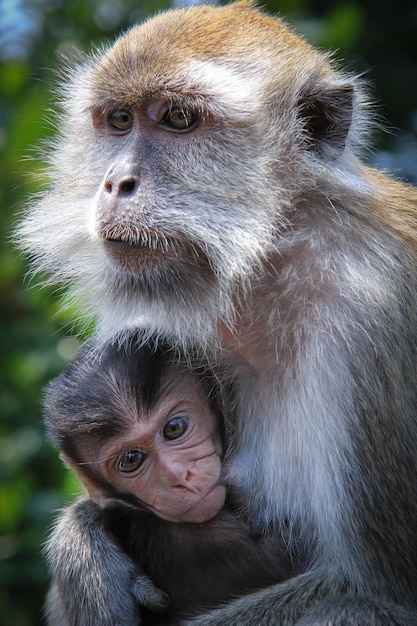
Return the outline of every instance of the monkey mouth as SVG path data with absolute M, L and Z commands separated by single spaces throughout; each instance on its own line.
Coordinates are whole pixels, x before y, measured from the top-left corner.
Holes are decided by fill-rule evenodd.
M 152 512 L 160 518 L 173 523 L 202 523 L 208 521 L 217 515 L 224 505 L 226 497 L 226 488 L 217 482 L 209 491 L 190 503 L 186 506 L 180 504 L 177 506 L 171 507 L 151 506 L 146 504 L 142 505 L 148 510 Z
M 217 482 L 205 495 L 196 502 L 193 503 L 192 506 L 182 513 L 181 517 L 181 521 L 189 523 L 201 523 L 211 519 L 223 508 L 226 496 L 226 490 L 224 486 Z
M 110 232 L 99 233 L 103 240 L 111 244 L 118 244 L 124 246 L 134 246 L 156 251 L 168 252 L 169 249 L 175 246 L 173 238 L 168 236 L 161 232 L 157 232 L 145 230 L 141 230 L 134 233 L 119 234 Z
M 119 268 L 128 273 L 139 274 L 152 268 L 156 269 L 164 264 L 170 259 L 180 256 L 180 246 L 173 239 L 162 234 L 148 233 L 145 232 L 133 237 L 128 238 L 121 236 L 111 236 L 113 235 L 102 236 L 104 249 L 111 261 Z
M 109 229 L 103 230 L 99 234 L 103 242 L 104 251 L 112 264 L 121 271 L 132 276 L 152 276 L 154 272 L 162 272 L 170 268 L 175 272 L 187 271 L 192 267 L 197 268 L 200 276 L 205 275 L 210 276 L 212 272 L 210 264 L 206 254 L 199 245 L 185 240 L 180 236 L 168 236 L 162 232 L 147 230 L 126 233 L 115 232 Z

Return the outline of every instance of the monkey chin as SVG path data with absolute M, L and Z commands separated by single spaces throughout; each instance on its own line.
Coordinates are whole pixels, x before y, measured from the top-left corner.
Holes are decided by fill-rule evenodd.
M 224 485 L 216 484 L 205 496 L 189 509 L 181 515 L 181 521 L 191 523 L 202 523 L 210 520 L 223 508 L 226 497 L 226 490 Z
M 224 506 L 226 495 L 226 488 L 220 484 L 215 484 L 213 488 L 197 502 L 184 511 L 175 515 L 166 515 L 159 512 L 157 514 L 164 519 L 171 522 L 184 523 L 201 523 L 206 522 L 215 517 Z
M 105 254 L 114 268 L 122 273 L 138 279 L 142 278 L 159 276 L 160 279 L 165 273 L 170 281 L 179 282 L 182 276 L 186 285 L 193 274 L 210 283 L 214 280 L 214 273 L 206 255 L 198 245 L 164 237 L 160 240 L 154 237 L 143 242 L 108 238 L 103 238 L 103 246 Z
M 117 240 L 110 240 L 108 239 L 103 242 L 105 251 L 112 263 L 117 268 L 129 274 L 138 275 L 150 270 L 158 270 L 171 263 L 177 256 L 176 251 L 168 246 L 164 248 L 160 247 L 154 247 Z

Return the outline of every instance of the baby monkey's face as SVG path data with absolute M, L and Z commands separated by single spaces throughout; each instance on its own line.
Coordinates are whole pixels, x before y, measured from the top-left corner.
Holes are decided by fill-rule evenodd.
M 217 416 L 213 413 L 197 375 L 186 371 L 173 369 L 162 385 L 159 397 L 151 409 L 139 413 L 124 436 L 103 446 L 99 452 L 103 475 L 119 492 L 133 494 L 148 509 L 167 521 L 200 523 L 211 519 L 223 507 L 226 494 L 225 486 L 219 483 L 221 471 L 223 449 L 222 438 Z

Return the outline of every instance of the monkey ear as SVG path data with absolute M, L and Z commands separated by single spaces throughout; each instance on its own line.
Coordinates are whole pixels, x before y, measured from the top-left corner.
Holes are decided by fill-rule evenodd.
M 343 152 L 352 120 L 354 89 L 353 84 L 344 84 L 342 85 L 329 85 L 318 87 L 301 97 L 299 101 L 299 110 L 305 131 L 305 140 L 308 149 L 328 159 L 335 159 Z

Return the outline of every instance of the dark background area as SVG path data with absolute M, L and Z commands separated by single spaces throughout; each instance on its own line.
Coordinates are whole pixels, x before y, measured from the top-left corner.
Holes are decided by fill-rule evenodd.
M 169 2 L 150 0 L 0 0 L 0 334 L 0 623 L 4 626 L 31 626 L 42 623 L 42 605 L 47 583 L 47 573 L 41 557 L 41 547 L 56 510 L 73 499 L 78 489 L 76 481 L 63 467 L 55 452 L 44 440 L 40 405 L 43 386 L 62 369 L 67 360 L 73 356 L 79 345 L 73 312 L 60 310 L 59 294 L 52 288 L 41 287 L 39 278 L 26 277 L 27 265 L 10 243 L 10 236 L 22 205 L 41 188 L 43 165 L 39 150 L 39 143 L 52 136 L 59 119 L 53 116 L 54 99 L 53 92 L 62 57 L 111 41 L 117 33 L 159 9 L 169 7 Z M 282 0 L 264 3 L 268 10 L 279 13 L 300 32 L 322 49 L 331 49 L 349 70 L 365 74 L 372 86 L 378 118 L 388 132 L 374 134 L 374 147 L 368 159 L 379 167 L 393 169 L 397 175 L 417 182 L 417 4 L 415 0 L 377 1 Z

